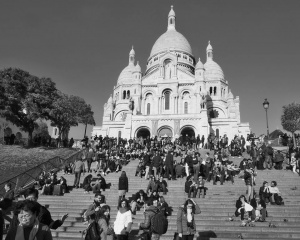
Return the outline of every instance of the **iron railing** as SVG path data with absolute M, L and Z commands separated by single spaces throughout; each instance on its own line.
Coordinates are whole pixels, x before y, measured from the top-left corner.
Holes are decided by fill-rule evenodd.
M 46 171 L 44 172 L 57 171 L 63 169 L 64 165 L 69 163 L 73 163 L 81 153 L 81 151 L 78 151 L 69 157 L 65 159 L 62 158 L 58 156 L 50 159 L 30 169 L 29 169 L 24 172 L 4 181 L 0 183 L 0 196 L 4 195 L 5 191 L 4 187 L 6 183 L 11 183 L 12 187 L 13 190 L 14 188 L 15 196 L 17 197 L 21 191 L 32 186 L 37 179 L 41 172 Z

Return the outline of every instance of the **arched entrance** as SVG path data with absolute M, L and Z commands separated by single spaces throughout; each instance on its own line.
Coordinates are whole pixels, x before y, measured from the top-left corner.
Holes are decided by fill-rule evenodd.
M 195 138 L 195 132 L 193 128 L 189 126 L 185 126 L 187 127 L 183 127 L 181 131 L 181 136 L 182 134 L 183 141 L 185 141 L 192 138 Z
M 150 137 L 150 132 L 148 128 L 142 127 L 143 128 L 139 128 L 136 133 L 136 136 L 137 138 L 142 137 L 145 139 L 145 138 Z
M 168 127 L 163 127 L 159 129 L 158 134 L 159 137 L 172 137 L 173 135 L 172 130 Z

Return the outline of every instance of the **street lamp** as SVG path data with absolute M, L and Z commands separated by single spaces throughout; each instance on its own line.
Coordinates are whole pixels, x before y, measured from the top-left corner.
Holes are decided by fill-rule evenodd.
M 264 102 L 263 101 L 263 106 L 266 111 L 266 116 L 267 130 L 267 137 L 269 140 L 269 132 L 268 119 L 268 115 L 267 111 L 269 107 L 269 103 L 266 98 Z

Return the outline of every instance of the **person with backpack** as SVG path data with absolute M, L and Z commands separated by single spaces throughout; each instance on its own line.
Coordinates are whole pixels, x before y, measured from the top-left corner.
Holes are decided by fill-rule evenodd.
M 168 226 L 168 222 L 164 211 L 161 211 L 158 206 L 158 200 L 156 199 L 150 200 L 152 199 L 148 199 L 145 203 L 144 222 L 143 222 L 139 224 L 139 228 L 140 230 L 144 230 L 144 235 L 148 235 L 151 240 L 159 240 L 162 234 L 166 233 L 167 231 Z
M 193 199 L 187 199 L 183 205 L 179 207 L 177 214 L 177 230 L 178 236 L 184 240 L 193 240 L 195 233 L 196 233 L 195 214 L 200 214 L 201 212 L 200 208 Z

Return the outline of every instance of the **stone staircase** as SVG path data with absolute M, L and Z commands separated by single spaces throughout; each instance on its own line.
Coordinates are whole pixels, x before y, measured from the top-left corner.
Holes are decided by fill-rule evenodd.
M 275 180 L 277 182 L 285 203 L 283 206 L 271 205 L 267 206 L 268 215 L 267 222 L 255 222 L 255 227 L 240 227 L 240 220 L 237 218 L 231 222 L 227 219 L 234 214 L 235 208 L 235 202 L 241 194 L 245 194 L 246 187 L 243 180 L 236 177 L 234 186 L 231 182 L 226 182 L 221 186 L 219 182 L 215 186 L 211 182 L 205 184 L 208 189 L 206 198 L 197 198 L 195 199 L 201 210 L 201 214 L 195 216 L 198 235 L 198 239 L 204 240 L 213 238 L 224 239 L 295 239 L 300 239 L 300 180 L 299 176 L 294 174 L 290 171 L 266 170 L 258 172 L 255 189 L 257 193 L 264 180 L 270 181 Z M 69 213 L 69 216 L 61 228 L 52 231 L 53 238 L 59 240 L 64 240 L 79 239 L 82 237 L 80 232 L 87 228 L 82 221 L 81 215 L 93 201 L 94 194 L 90 193 L 88 194 L 84 193 L 83 189 L 74 189 L 63 196 L 40 196 L 39 202 L 48 207 L 53 219 L 58 219 L 65 213 Z M 175 181 L 168 181 L 168 192 L 165 196 L 166 201 L 173 210 L 171 216 L 168 217 L 169 221 L 169 225 L 168 232 L 161 237 L 162 240 L 172 239 L 176 230 L 176 222 L 177 208 L 188 198 L 184 192 L 184 187 L 185 179 L 179 179 Z M 107 183 L 111 183 L 111 187 L 102 193 L 106 196 L 107 203 L 111 208 L 111 224 L 113 224 L 117 213 L 118 187 L 118 179 L 121 173 L 110 173 L 106 178 Z M 134 160 L 122 169 L 126 171 L 129 181 L 129 192 L 125 197 L 130 197 L 140 189 L 146 190 L 148 181 L 134 176 L 135 171 L 138 161 Z M 133 217 L 133 226 L 132 235 L 137 234 L 138 223 L 143 221 L 143 212 L 139 211 Z M 69 185 L 73 185 L 74 175 L 64 175 Z M 276 225 L 276 228 L 269 228 L 269 221 Z M 241 159 L 232 159 L 235 163 L 239 163 Z M 296 186 L 297 190 L 290 190 Z M 205 153 L 201 151 L 203 157 Z

